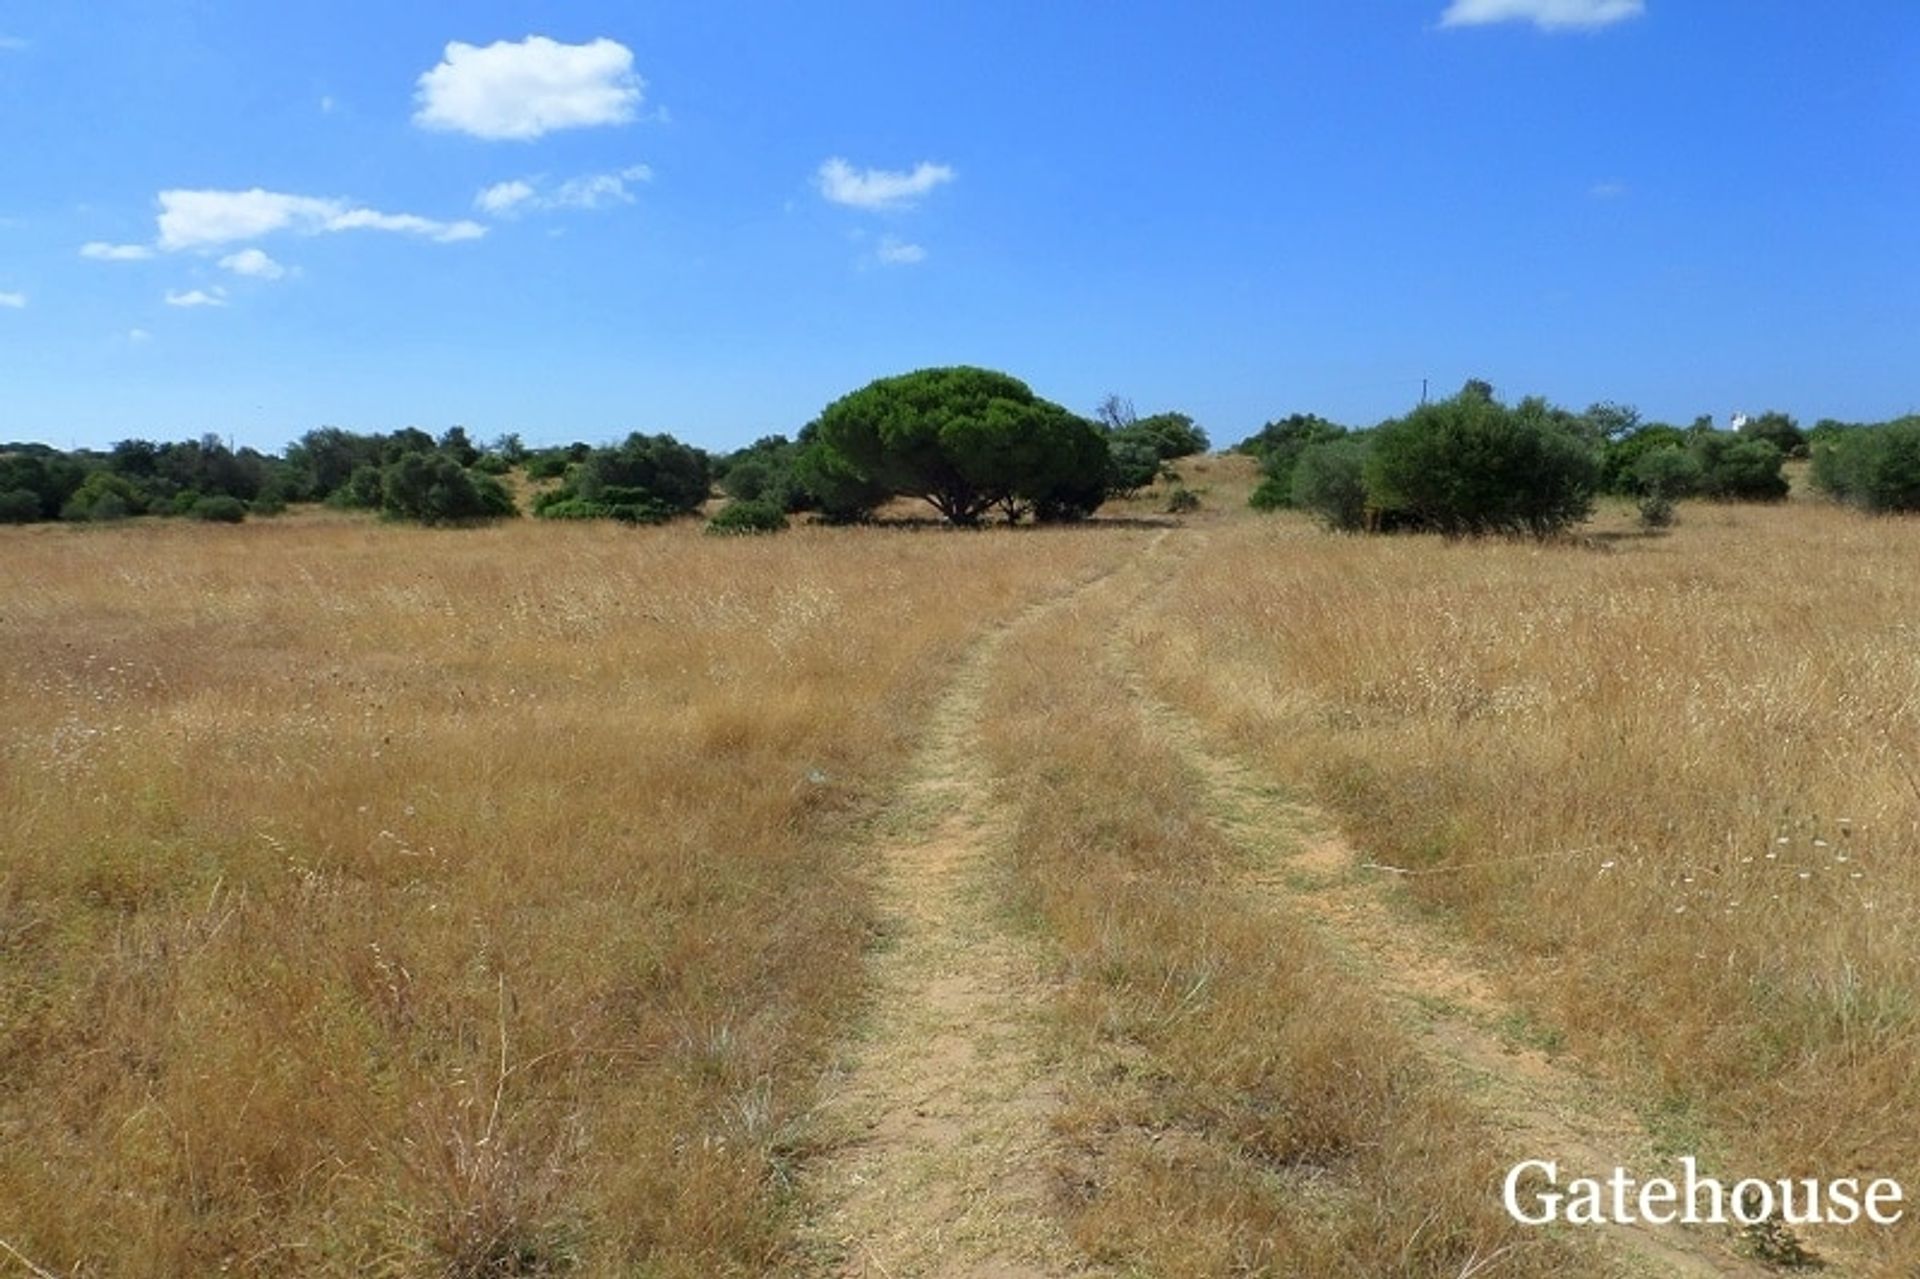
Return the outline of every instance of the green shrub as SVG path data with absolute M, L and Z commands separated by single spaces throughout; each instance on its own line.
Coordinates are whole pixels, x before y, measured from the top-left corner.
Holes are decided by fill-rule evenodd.
M 1688 450 L 1675 444 L 1664 444 L 1640 455 L 1634 467 L 1633 476 L 1635 491 L 1646 497 L 1659 497 L 1669 501 L 1696 494 L 1700 489 L 1704 474 L 1699 460 Z
M 432 525 L 464 524 L 511 516 L 517 513 L 511 498 L 496 478 L 464 468 L 455 458 L 444 453 L 409 453 L 388 464 L 381 473 L 381 510 L 386 516 Z
M 1472 385 L 1453 399 L 1426 405 L 1378 429 L 1368 455 L 1366 476 L 1369 504 L 1420 526 L 1452 536 L 1522 533 L 1545 537 L 1587 517 L 1601 471 L 1593 442 L 1543 401 L 1532 399 L 1510 409 Z
M 1299 458 L 1308 447 L 1338 439 L 1346 434 L 1345 428 L 1314 415 L 1296 413 L 1284 419 L 1268 423 L 1255 435 L 1237 445 L 1233 450 L 1259 458 L 1265 478 L 1250 496 L 1249 503 L 1255 510 L 1270 511 L 1293 506 L 1293 472 Z
M 1747 421 L 1739 430 L 1742 440 L 1763 441 L 1771 444 L 1781 452 L 1783 457 L 1802 458 L 1808 456 L 1808 438 L 1800 429 L 1795 419 L 1784 413 L 1775 411 L 1764 413 Z
M 1116 496 L 1131 497 L 1153 483 L 1160 469 L 1161 457 L 1153 440 L 1140 435 L 1121 432 L 1108 435 L 1109 456 L 1107 484 L 1108 493 Z
M 1264 462 L 1278 453 L 1295 459 L 1307 446 L 1337 439 L 1346 433 L 1346 428 L 1313 414 L 1294 413 L 1282 419 L 1268 422 L 1256 433 L 1234 446 L 1231 451 L 1252 456 Z
M 1647 529 L 1663 529 L 1671 526 L 1675 520 L 1675 504 L 1671 498 L 1659 492 L 1651 492 L 1639 499 L 1637 506 L 1640 526 Z
M 610 517 L 604 507 L 575 498 L 568 498 L 555 491 L 537 495 L 532 502 L 532 512 L 537 518 L 563 520 L 570 519 L 602 519 Z
M 707 523 L 706 530 L 710 534 L 729 535 L 759 534 L 783 531 L 788 528 L 788 518 L 779 505 L 770 502 L 737 499 L 730 502 Z
M 84 481 L 88 471 L 79 461 L 42 446 L 28 446 L 35 451 L 0 451 L 0 492 L 26 491 L 35 495 L 39 506 L 38 518 L 50 520 L 61 517 L 64 508 Z
M 661 504 L 645 501 L 620 503 L 588 501 L 578 497 L 568 496 L 563 489 L 539 495 L 533 502 L 533 511 L 536 517 L 547 519 L 574 520 L 604 519 L 633 524 L 658 524 L 668 522 L 681 513 Z
M 634 523 L 655 523 L 697 510 L 711 493 L 711 473 L 708 455 L 669 436 L 634 433 L 618 446 L 592 451 L 569 468 L 564 485 L 534 501 L 534 514 L 543 518 L 580 519 L 605 518 Z
M 775 481 L 775 470 L 769 462 L 759 458 L 747 457 L 731 465 L 720 481 L 720 488 L 731 497 L 744 502 L 758 502 L 767 496 Z
M 116 493 L 106 493 L 96 498 L 85 510 L 84 518 L 89 521 L 98 522 L 109 522 L 122 520 L 130 517 L 134 513 L 129 503 Z
M 225 495 L 216 495 L 199 499 L 191 509 L 192 516 L 200 521 L 239 524 L 247 517 L 247 505 L 236 498 Z
M 1184 486 L 1174 488 L 1169 494 L 1164 509 L 1167 514 L 1184 514 L 1198 511 L 1202 504 L 1199 494 Z
M 141 494 L 134 484 L 123 476 L 102 470 L 97 470 L 89 473 L 60 510 L 63 520 L 84 520 L 107 521 L 122 519 L 145 512 L 146 506 Z
M 455 425 L 447 429 L 434 446 L 464 469 L 474 467 L 481 457 L 480 450 L 473 445 L 463 426 Z
M 694 512 L 708 499 L 712 489 L 709 459 L 703 451 L 684 444 L 670 436 L 634 433 L 618 446 L 594 451 L 571 472 L 568 485 L 580 499 L 614 505 L 656 504 L 681 512 Z
M 509 473 L 512 468 L 506 458 L 496 453 L 487 453 L 480 455 L 472 465 L 472 469 L 488 475 L 497 477 Z
M 1347 436 L 1309 445 L 1300 452 L 1291 469 L 1292 481 L 1291 504 L 1318 517 L 1329 529 L 1354 533 L 1366 527 L 1369 498 L 1365 475 L 1369 443 L 1368 436 Z
M 187 489 L 175 494 L 168 504 L 167 510 L 163 513 L 175 516 L 187 516 L 192 514 L 202 495 L 197 490 Z
M 539 480 L 559 478 L 565 474 L 573 460 L 566 449 L 550 449 L 535 454 L 528 458 L 525 465 L 525 472 L 529 478 Z
M 1177 412 L 1164 412 L 1135 420 L 1123 433 L 1136 433 L 1152 441 L 1161 460 L 1169 460 L 1203 453 L 1210 447 L 1207 433 L 1186 414 Z
M 730 497 L 772 503 L 788 514 L 811 509 L 818 503 L 795 471 L 802 443 L 775 433 L 756 440 L 750 445 L 723 456 L 715 464 L 715 474 L 719 487 Z
M 1875 513 L 1920 512 L 1920 415 L 1876 426 L 1847 428 L 1815 441 L 1811 448 L 1814 484 L 1831 496 Z
M 0 492 L 0 524 L 37 522 L 42 518 L 42 508 L 39 494 L 27 489 L 14 489 Z
M 343 509 L 378 510 L 382 504 L 382 466 L 366 462 L 356 467 L 345 482 L 331 493 L 327 500 L 328 505 Z
M 1685 449 L 1688 442 L 1687 433 L 1675 427 L 1656 424 L 1643 427 L 1605 443 L 1602 464 L 1601 488 L 1605 492 L 1627 496 L 1638 496 L 1645 491 L 1638 474 L 1639 463 L 1648 453 L 1670 447 Z
M 1770 502 L 1785 499 L 1791 486 L 1783 473 L 1784 456 L 1776 446 L 1763 440 L 1749 440 L 1722 432 L 1700 432 L 1693 435 L 1688 448 L 1702 470 L 1699 491 L 1703 496 L 1720 501 Z
M 515 432 L 507 432 L 498 437 L 493 443 L 489 451 L 493 455 L 500 457 L 509 467 L 518 466 L 527 461 L 530 455 L 520 435 Z
M 1293 469 L 1291 465 L 1286 480 L 1273 475 L 1266 475 L 1249 495 L 1249 506 L 1256 511 L 1267 512 L 1289 508 L 1294 506 L 1292 476 Z M 1297 466 L 1297 458 L 1293 461 Z

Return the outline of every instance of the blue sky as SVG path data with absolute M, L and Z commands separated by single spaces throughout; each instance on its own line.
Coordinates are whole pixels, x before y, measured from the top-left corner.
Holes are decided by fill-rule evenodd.
M 657 3 L 268 4 L 99 0 L 79 5 L 0 2 L 0 436 L 71 445 L 216 432 L 271 448 L 316 425 L 518 431 L 535 443 L 665 430 L 716 449 L 800 426 L 833 398 L 875 377 L 936 363 L 998 366 L 1083 413 L 1108 392 L 1193 414 L 1224 444 L 1296 409 L 1366 425 L 1472 376 L 1576 406 L 1611 397 L 1667 421 L 1780 407 L 1805 417 L 1881 418 L 1920 407 L 1920 6 L 1904 0 L 1291 0 L 1287 3 Z

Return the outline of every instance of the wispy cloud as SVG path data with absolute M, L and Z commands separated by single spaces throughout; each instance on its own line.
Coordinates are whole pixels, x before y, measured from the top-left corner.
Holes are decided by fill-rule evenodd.
M 1608 180 L 1595 183 L 1589 189 L 1589 194 L 1593 199 L 1606 200 L 1619 199 L 1629 194 L 1630 188 L 1626 183 L 1616 180 Z
M 507 214 L 536 195 L 534 187 L 524 180 L 510 180 L 494 184 L 482 190 L 475 198 L 475 206 L 485 212 L 496 215 Z
M 0 292 L 0 308 L 13 309 L 24 309 L 27 305 L 27 295 L 23 292 Z
M 565 181 L 544 201 L 545 207 L 560 209 L 595 209 L 618 203 L 630 203 L 635 199 L 628 188 L 629 183 L 651 181 L 653 171 L 642 163 L 615 172 L 586 175 Z
M 224 290 L 216 287 L 210 291 L 196 289 L 189 291 L 168 291 L 163 299 L 168 306 L 184 308 L 207 307 L 219 307 L 227 305 Z
M 0 34 L 0 51 L 23 51 L 29 47 L 30 42 L 23 38 L 8 35 Z
M 487 140 L 529 140 L 560 129 L 625 124 L 635 118 L 643 97 L 644 81 L 632 71 L 633 55 L 629 48 L 606 37 L 578 45 L 563 44 L 541 35 L 517 42 L 501 41 L 482 47 L 455 41 L 446 45 L 443 61 L 417 78 L 415 124 L 422 128 L 460 132 Z
M 896 266 L 915 265 L 925 260 L 927 252 L 921 245 L 902 241 L 890 235 L 882 237 L 875 250 L 875 257 L 878 263 L 884 266 Z
M 480 238 L 486 227 L 471 221 L 441 221 L 410 214 L 388 214 L 339 199 L 285 194 L 256 188 L 246 191 L 172 190 L 159 193 L 158 248 L 170 251 L 213 247 L 255 239 L 281 230 L 307 235 L 366 229 L 415 235 L 441 243 Z
M 79 251 L 81 257 L 104 261 L 124 261 L 143 260 L 154 256 L 150 246 L 135 244 L 114 244 L 96 241 L 84 244 Z
M 653 173 L 647 165 L 637 164 L 616 171 L 578 176 L 549 188 L 544 177 L 502 181 L 484 189 L 474 198 L 476 207 L 495 216 L 514 216 L 530 210 L 590 210 L 634 202 L 635 198 L 628 184 L 650 181 Z
M 845 158 L 833 157 L 822 163 L 816 174 L 816 183 L 823 197 L 833 203 L 868 209 L 896 208 L 910 205 L 939 185 L 952 181 L 957 176 L 950 166 L 923 161 L 910 171 L 891 171 L 879 169 L 856 170 Z
M 1442 27 L 1480 26 L 1505 22 L 1528 22 L 1545 31 L 1595 29 L 1640 16 L 1645 12 L 1645 0 L 1452 0 L 1439 22 Z

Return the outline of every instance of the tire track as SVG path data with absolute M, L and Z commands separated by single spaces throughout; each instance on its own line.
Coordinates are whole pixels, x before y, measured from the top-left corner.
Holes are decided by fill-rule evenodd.
M 1138 591 L 1106 648 L 1110 669 L 1135 698 L 1145 722 L 1184 758 L 1202 784 L 1218 827 L 1247 858 L 1246 889 L 1313 925 L 1357 970 L 1410 1030 L 1423 1055 L 1499 1129 L 1514 1157 L 1557 1159 L 1563 1177 L 1603 1176 L 1620 1166 L 1643 1175 L 1672 1173 L 1660 1163 L 1644 1124 L 1618 1095 L 1562 1062 L 1501 1032 L 1503 1026 L 1526 1025 L 1524 1011 L 1507 1001 L 1461 945 L 1393 907 L 1381 876 L 1367 871 L 1327 816 L 1294 800 L 1242 760 L 1213 750 L 1202 723 L 1152 694 L 1136 660 L 1130 619 L 1177 570 L 1178 560 L 1165 559 Z M 1613 1224 L 1601 1228 L 1622 1258 L 1649 1274 L 1684 1276 L 1756 1276 L 1774 1273 L 1737 1253 L 1730 1228 Z M 1200 533 L 1189 553 L 1199 553 L 1207 539 Z M 1150 554 L 1135 563 L 1145 570 Z
M 890 938 L 873 959 L 874 1004 L 867 1023 L 825 1085 L 819 1115 L 829 1152 L 809 1174 L 804 1188 L 815 1209 L 801 1231 L 802 1251 L 815 1274 L 838 1276 L 970 1276 L 1023 1279 L 1095 1273 L 1061 1228 L 1052 1181 L 1059 1158 L 1049 1124 L 1059 1101 L 1041 1045 L 1040 1022 L 1052 997 L 1037 963 L 1002 926 L 990 853 L 1006 833 L 975 739 L 992 663 L 1010 634 L 1101 586 L 1144 551 L 1115 567 L 1030 607 L 974 644 L 936 705 L 902 793 L 881 819 L 878 891 Z

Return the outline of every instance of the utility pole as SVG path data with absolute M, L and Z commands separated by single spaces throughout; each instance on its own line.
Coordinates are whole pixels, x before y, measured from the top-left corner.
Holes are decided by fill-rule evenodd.
M 1428 378 L 1422 377 L 1422 393 L 1420 402 L 1422 406 L 1426 405 L 1428 398 Z

